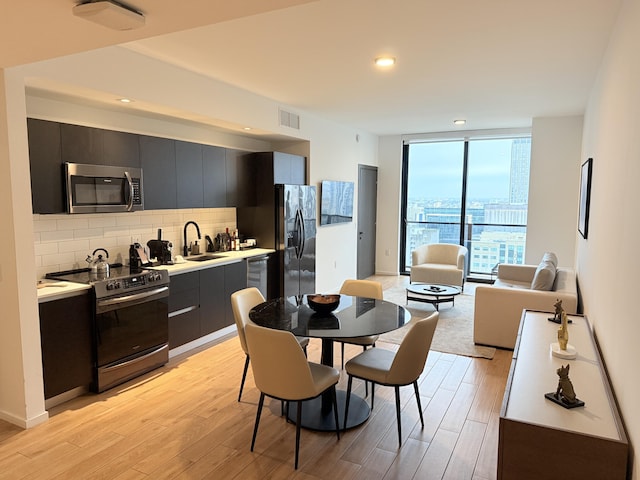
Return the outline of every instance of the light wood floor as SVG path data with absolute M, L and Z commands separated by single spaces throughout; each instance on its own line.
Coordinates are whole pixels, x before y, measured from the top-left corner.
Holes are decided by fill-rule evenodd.
M 413 391 L 410 386 L 401 388 L 403 445 L 398 451 L 393 388 L 377 387 L 375 409 L 365 425 L 342 434 L 339 442 L 332 433 L 302 431 L 299 470 L 293 471 L 295 427 L 280 417 L 280 402 L 266 400 L 254 453 L 249 450 L 259 393 L 249 372 L 241 403 L 236 402 L 244 359 L 237 337 L 180 358 L 174 358 L 163 368 L 102 394 L 83 396 L 52 409 L 50 421 L 26 431 L 0 421 L 0 479 L 157 479 L 170 478 L 193 479 L 402 479 L 494 479 L 496 475 L 499 413 L 512 352 L 498 350 L 493 360 L 488 360 L 431 352 L 419 384 L 426 427 L 421 429 Z M 319 361 L 320 341 L 311 339 L 309 359 Z M 389 286 L 404 278 L 376 277 Z M 360 382 L 354 381 L 354 392 L 364 395 L 364 389 Z M 361 349 L 347 346 L 346 356 L 356 355 Z M 398 346 L 379 342 L 377 348 L 394 348 Z M 344 388 L 346 380 L 344 373 L 340 385 Z

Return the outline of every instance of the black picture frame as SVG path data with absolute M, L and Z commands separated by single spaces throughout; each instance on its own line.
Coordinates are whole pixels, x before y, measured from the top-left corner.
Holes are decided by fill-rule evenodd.
M 592 177 L 592 169 L 593 159 L 589 158 L 582 164 L 581 169 L 580 203 L 579 206 L 579 217 L 578 230 L 584 239 L 588 238 L 589 215 Z

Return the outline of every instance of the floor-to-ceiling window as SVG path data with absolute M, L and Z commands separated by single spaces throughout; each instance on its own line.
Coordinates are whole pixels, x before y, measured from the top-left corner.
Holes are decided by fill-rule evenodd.
M 404 145 L 403 180 L 401 271 L 408 272 L 411 266 L 411 252 L 417 246 L 429 243 L 453 243 L 465 245 L 469 250 L 467 269 L 469 277 L 490 278 L 492 270 L 499 263 L 522 264 L 524 260 L 529 180 L 530 148 L 530 136 L 409 142 Z

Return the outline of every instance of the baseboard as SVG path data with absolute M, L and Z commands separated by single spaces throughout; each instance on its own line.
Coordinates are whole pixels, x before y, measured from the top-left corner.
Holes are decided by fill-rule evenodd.
M 33 417 L 27 419 L 16 416 L 8 412 L 4 411 L 0 411 L 0 419 L 24 429 L 28 429 L 36 426 L 47 421 L 49 417 L 48 411 L 44 411 Z
M 234 324 L 199 338 L 195 340 L 170 350 L 169 355 L 170 359 L 200 347 L 204 345 L 229 336 L 237 333 L 237 328 Z

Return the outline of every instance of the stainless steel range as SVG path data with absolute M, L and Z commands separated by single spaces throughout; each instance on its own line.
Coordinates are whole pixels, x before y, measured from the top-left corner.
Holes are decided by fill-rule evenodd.
M 97 274 L 89 269 L 84 269 L 46 274 L 49 278 L 93 285 L 94 299 L 93 335 L 94 343 L 94 391 L 101 392 L 163 365 L 168 361 L 168 314 L 169 276 L 167 270 L 140 270 L 134 273 L 127 268 L 117 264 L 111 266 L 107 275 Z

